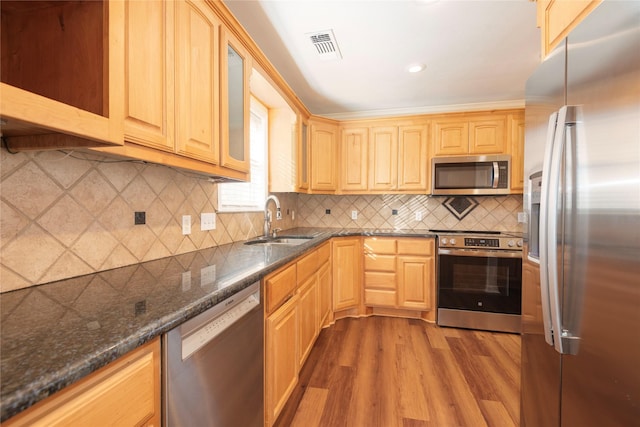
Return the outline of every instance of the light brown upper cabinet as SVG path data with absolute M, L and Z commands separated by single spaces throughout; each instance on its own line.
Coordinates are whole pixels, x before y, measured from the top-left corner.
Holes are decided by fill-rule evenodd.
M 537 0 L 537 23 L 541 30 L 541 45 L 542 59 L 544 59 L 569 33 L 575 27 L 593 10 L 600 4 L 602 0 Z
M 428 191 L 428 127 L 425 125 L 407 125 L 405 126 L 399 126 L 398 137 L 398 176 L 397 189 L 403 191 L 410 191 L 423 192 Z
M 524 111 L 508 115 L 508 124 L 510 139 L 511 169 L 511 193 L 522 193 L 524 186 L 524 132 L 525 128 Z
M 180 1 L 176 3 L 176 87 L 176 143 L 176 151 L 182 155 L 215 164 L 219 164 L 220 154 L 220 127 L 216 125 L 220 120 L 219 102 L 220 98 L 220 59 L 222 55 L 220 38 L 221 24 L 215 15 L 207 6 L 187 1 Z
M 221 90 L 221 164 L 225 167 L 244 172 L 250 172 L 249 137 L 250 94 L 249 83 L 251 71 L 251 59 L 247 51 L 237 39 L 228 31 L 223 28 L 221 34 L 220 80 Z
M 506 127 L 506 116 L 502 114 L 474 115 L 457 115 L 443 116 L 434 120 L 433 143 L 433 156 L 468 155 L 497 154 L 505 153 Z
M 338 155 L 337 145 L 338 129 L 338 125 L 329 122 L 319 121 L 314 119 L 309 121 L 311 130 L 310 141 L 310 192 L 315 193 L 332 193 L 336 191 L 337 187 L 337 173 L 338 167 L 337 163 Z
M 175 146 L 174 113 L 175 102 L 174 93 L 174 45 L 175 41 L 174 24 L 176 8 L 173 2 L 148 2 L 126 1 L 125 6 L 125 83 L 124 98 L 125 108 L 124 127 L 125 137 L 128 141 L 161 150 L 172 152 Z M 139 25 L 146 21 L 149 25 Z
M 369 190 L 374 190 L 389 191 L 397 188 L 397 161 L 398 131 L 396 126 L 386 126 L 384 127 L 372 127 L 370 131 L 371 135 L 369 163 Z
M 299 114 L 299 143 L 297 149 L 297 191 L 303 193 L 307 192 L 309 188 L 309 155 L 310 137 L 309 122 L 307 118 Z
M 181 0 L 172 2 L 160 1 L 124 1 L 125 17 L 124 22 L 125 58 L 124 77 L 125 143 L 123 147 L 97 149 L 102 152 L 182 168 L 209 175 L 221 176 L 237 180 L 248 180 L 249 154 L 243 147 L 230 150 L 231 133 L 247 139 L 241 144 L 248 144 L 248 135 L 249 94 L 247 89 L 249 60 L 246 54 L 227 34 L 225 27 L 210 5 L 202 1 Z M 244 55 L 241 69 L 228 70 L 228 48 L 231 44 Z M 220 101 L 228 93 L 230 97 L 241 93 L 242 99 L 233 105 L 245 109 L 241 114 L 228 115 L 228 106 Z M 228 91 L 228 81 L 243 81 L 241 88 Z M 230 121 L 233 116 L 234 126 L 224 124 Z
M 341 190 L 346 191 L 363 192 L 367 190 L 368 170 L 368 144 L 369 130 L 367 127 L 346 127 L 341 130 L 341 173 L 340 186 Z
M 0 116 L 2 120 L 2 132 L 10 148 L 16 150 L 118 145 L 123 145 L 123 86 L 124 48 L 123 44 L 124 6 L 122 2 L 99 1 L 68 1 L 62 2 L 40 1 L 0 1 L 0 32 L 2 59 L 0 73 Z
M 428 191 L 428 160 L 427 143 L 428 127 L 425 122 L 421 124 L 400 123 L 391 119 L 373 122 L 361 122 L 353 124 L 346 123 L 341 127 L 340 192 L 347 193 L 373 193 L 405 192 L 424 193 Z

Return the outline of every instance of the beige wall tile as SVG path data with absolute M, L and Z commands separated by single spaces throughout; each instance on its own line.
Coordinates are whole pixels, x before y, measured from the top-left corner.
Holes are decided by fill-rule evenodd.
M 4 292 L 102 270 L 111 269 L 167 256 L 185 253 L 255 237 L 263 233 L 264 212 L 217 214 L 217 229 L 209 231 L 200 231 L 200 213 L 214 212 L 217 205 L 217 185 L 199 177 L 162 166 L 132 162 L 92 154 L 74 153 L 72 157 L 59 152 L 43 152 L 10 154 L 3 147 L 0 151 L 0 291 Z M 295 227 L 356 227 L 412 229 L 445 228 L 470 228 L 482 230 L 521 231 L 521 225 L 517 223 L 517 212 L 522 210 L 521 196 L 493 197 L 478 197 L 479 206 L 461 221 L 441 205 L 446 198 L 421 195 L 357 195 L 341 196 L 276 193 L 280 201 L 283 220 L 273 222 L 272 227 L 285 230 Z M 181 219 L 184 214 L 192 215 L 192 235 L 182 236 Z M 138 210 L 147 212 L 146 225 L 134 225 L 134 212 Z M 423 214 L 423 221 L 415 221 L 414 214 L 419 209 Z M 358 210 L 358 220 L 351 220 L 351 210 Z M 392 209 L 398 209 L 398 215 L 391 214 Z M 325 214 L 325 209 L 331 209 L 330 215 Z

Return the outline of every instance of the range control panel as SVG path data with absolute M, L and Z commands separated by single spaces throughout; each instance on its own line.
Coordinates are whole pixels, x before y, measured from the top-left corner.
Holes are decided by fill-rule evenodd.
M 522 249 L 523 242 L 522 238 L 511 236 L 471 236 L 460 234 L 442 235 L 438 235 L 438 247 L 442 248 L 475 249 L 495 249 L 521 251 Z
M 500 243 L 499 239 L 495 238 L 477 238 L 464 238 L 464 246 L 471 247 L 489 247 L 498 248 L 500 247 Z

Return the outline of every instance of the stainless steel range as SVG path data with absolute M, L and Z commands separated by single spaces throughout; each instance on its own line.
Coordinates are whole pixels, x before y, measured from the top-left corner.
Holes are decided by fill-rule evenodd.
M 520 329 L 522 273 L 522 238 L 516 234 L 481 231 L 465 231 L 457 232 L 442 230 L 429 230 L 438 234 L 438 305 L 437 325 L 518 333 Z

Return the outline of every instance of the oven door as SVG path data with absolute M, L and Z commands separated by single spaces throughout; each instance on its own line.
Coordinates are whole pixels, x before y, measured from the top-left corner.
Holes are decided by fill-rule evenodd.
M 521 315 L 521 295 L 522 255 L 520 251 L 497 251 L 450 249 L 439 249 L 438 308 Z

